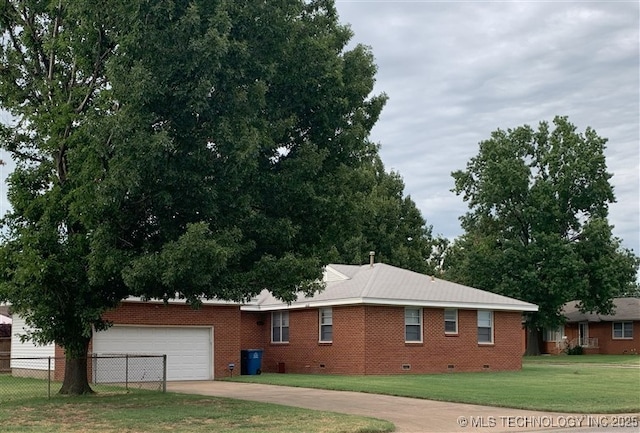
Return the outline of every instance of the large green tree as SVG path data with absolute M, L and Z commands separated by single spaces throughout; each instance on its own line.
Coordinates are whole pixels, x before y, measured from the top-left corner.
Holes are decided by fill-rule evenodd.
M 382 161 L 377 157 L 356 170 L 343 170 L 338 177 L 327 183 L 326 189 L 339 199 L 335 202 L 338 207 L 333 211 L 342 215 L 326 231 L 322 239 L 333 252 L 330 256 L 331 262 L 355 264 L 368 263 L 370 251 L 376 252 L 375 260 L 423 273 L 428 273 L 433 271 L 428 260 L 434 242 L 431 231 L 411 198 L 404 195 L 404 182 L 398 173 L 385 171 Z
M 91 393 L 86 374 L 86 353 L 93 332 L 107 327 L 101 316 L 129 295 L 161 299 L 184 298 L 196 306 L 204 296 L 241 301 L 266 288 L 286 301 L 298 291 L 314 291 L 324 263 L 347 250 L 341 245 L 350 221 L 363 219 L 367 196 L 375 195 L 405 207 L 402 212 L 388 212 L 388 219 L 407 214 L 417 226 L 406 228 L 400 243 L 429 233 L 411 201 L 402 197 L 399 178 L 379 170 L 378 147 L 367 139 L 385 102 L 385 96 L 371 96 L 376 68 L 370 51 L 362 45 L 347 49 L 352 32 L 340 24 L 332 1 L 287 0 L 279 2 L 188 0 L 131 1 L 53 0 L 4 0 L 0 5 L 0 102 L 16 120 L 0 128 L 0 146 L 10 153 L 17 167 L 8 180 L 11 211 L 4 217 L 0 258 L 0 300 L 8 300 L 34 330 L 29 337 L 40 344 L 54 341 L 64 348 L 67 360 L 62 393 Z M 384 233 L 367 237 L 373 244 L 383 242 Z
M 455 192 L 468 202 L 470 211 L 461 218 L 464 234 L 447 252 L 446 273 L 449 278 L 484 289 L 511 296 L 539 305 L 539 312 L 528 317 L 527 326 L 530 332 L 528 353 L 538 353 L 539 331 L 545 327 L 555 327 L 562 323 L 561 306 L 568 301 L 578 300 L 583 311 L 610 312 L 612 307 L 611 299 L 629 288 L 635 280 L 639 261 L 632 252 L 621 247 L 621 241 L 613 236 L 607 219 L 609 203 L 614 202 L 614 194 L 606 164 L 604 152 L 606 141 L 590 128 L 580 134 L 566 117 L 556 117 L 551 125 L 542 121 L 536 130 L 526 125 L 505 131 L 497 130 L 491 134 L 491 138 L 480 143 L 479 153 L 468 162 L 466 169 L 454 172 Z

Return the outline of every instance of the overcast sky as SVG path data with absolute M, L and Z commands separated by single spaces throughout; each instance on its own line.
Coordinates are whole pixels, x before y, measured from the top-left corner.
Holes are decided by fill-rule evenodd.
M 336 0 L 341 22 L 350 24 L 355 34 L 353 42 L 371 46 L 378 66 L 376 93 L 384 92 L 390 97 L 380 120 L 372 132 L 372 139 L 381 144 L 381 154 L 387 169 L 399 172 L 405 180 L 407 194 L 411 195 L 435 233 L 454 239 L 462 233 L 458 218 L 468 210 L 462 199 L 450 191 L 453 186 L 452 171 L 465 168 L 467 161 L 478 153 L 478 144 L 498 128 L 505 129 L 527 124 L 535 127 L 542 120 L 551 121 L 555 115 L 567 115 L 582 133 L 590 125 L 599 135 L 609 139 L 606 155 L 617 199 L 610 209 L 610 223 L 615 225 L 614 234 L 638 254 L 640 250 L 639 179 L 640 162 L 639 1 L 567 2 L 554 1 L 498 2 Z M 0 189 L 0 214 L 7 209 L 5 182 Z M 12 166 L 0 167 L 0 174 L 3 180 Z
M 640 14 L 638 1 L 567 2 L 553 1 L 506 2 L 470 1 L 380 1 L 336 0 L 341 22 L 350 24 L 354 34 L 353 42 L 371 46 L 378 68 L 376 93 L 386 92 L 389 100 L 371 138 L 381 144 L 381 155 L 387 169 L 400 172 L 406 184 L 405 192 L 411 195 L 435 233 L 454 238 L 462 234 L 458 218 L 467 211 L 467 203 L 450 191 L 453 187 L 452 171 L 465 168 L 469 159 L 477 154 L 479 142 L 489 138 L 492 131 L 527 124 L 535 128 L 542 119 L 551 123 L 555 115 L 566 115 L 581 133 L 590 125 L 601 136 L 609 139 L 606 150 L 607 164 L 618 201 L 610 207 L 610 223 L 615 226 L 614 235 L 623 239 L 623 246 L 639 252 L 640 210 L 639 198 L 640 142 L 639 40 Z

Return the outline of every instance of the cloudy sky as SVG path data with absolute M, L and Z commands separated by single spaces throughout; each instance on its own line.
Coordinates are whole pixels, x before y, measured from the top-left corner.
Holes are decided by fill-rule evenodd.
M 566 2 L 558 1 L 507 2 L 503 1 L 416 1 L 336 0 L 342 23 L 350 23 L 355 35 L 353 42 L 371 46 L 379 68 L 376 93 L 385 92 L 390 98 L 372 135 L 373 140 L 381 144 L 381 153 L 387 169 L 398 171 L 406 182 L 406 191 L 415 201 L 435 233 L 454 238 L 461 234 L 458 217 L 466 212 L 466 203 L 450 191 L 453 186 L 452 171 L 465 168 L 467 161 L 477 153 L 478 143 L 498 128 L 505 129 L 527 124 L 535 126 L 542 120 L 551 121 L 555 115 L 567 115 L 582 133 L 588 125 L 609 140 L 606 156 L 618 201 L 610 207 L 610 222 L 615 225 L 614 234 L 623 239 L 624 246 L 640 252 L 639 179 L 640 162 L 639 1 Z M 5 182 L 0 185 L 0 213 L 7 209 Z M 1 179 L 13 168 L 9 165 L 0 168 Z
M 488 138 L 496 128 L 507 129 L 526 124 L 536 127 L 542 119 L 551 122 L 555 115 L 566 115 L 581 133 L 590 125 L 601 136 L 609 139 L 606 155 L 617 200 L 610 208 L 610 223 L 615 225 L 614 234 L 622 239 L 625 247 L 640 251 L 639 195 L 640 145 L 639 36 L 640 14 L 638 1 L 565 2 L 557 1 L 456 1 L 336 0 L 341 22 L 350 24 L 354 34 L 353 42 L 371 46 L 378 68 L 376 93 L 385 92 L 390 97 L 380 120 L 372 132 L 372 139 L 381 144 L 381 154 L 387 169 L 398 171 L 405 180 L 407 194 L 411 195 L 435 233 L 453 238 L 462 234 L 458 218 L 467 211 L 467 203 L 450 191 L 453 187 L 452 171 L 465 168 L 468 160 L 477 154 L 479 142 Z

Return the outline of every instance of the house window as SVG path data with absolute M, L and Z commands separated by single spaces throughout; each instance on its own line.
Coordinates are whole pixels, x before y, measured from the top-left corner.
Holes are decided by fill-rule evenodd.
M 289 311 L 277 311 L 272 313 L 272 343 L 284 343 L 289 342 Z
M 548 342 L 557 342 L 562 341 L 563 334 L 563 330 L 562 326 L 557 328 L 545 328 L 545 330 L 543 336 L 543 341 Z
M 613 322 L 613 339 L 633 339 L 633 322 Z
M 321 308 L 319 311 L 319 328 L 320 332 L 319 339 L 320 342 L 332 342 L 332 308 Z
M 478 310 L 477 315 L 478 339 L 478 343 L 493 343 L 493 312 L 484 310 Z
M 458 315 L 458 309 L 445 309 L 444 314 L 445 334 L 458 334 L 458 327 L 457 323 Z
M 405 308 L 405 342 L 422 342 L 422 310 L 419 308 Z

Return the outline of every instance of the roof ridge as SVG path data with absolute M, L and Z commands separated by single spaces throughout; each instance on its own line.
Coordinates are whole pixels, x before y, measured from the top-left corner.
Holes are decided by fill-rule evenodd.
M 366 298 L 373 285 L 376 280 L 375 278 L 379 268 L 385 264 L 381 263 L 371 265 L 369 264 L 361 266 L 361 271 L 365 270 L 368 268 L 372 270 L 371 274 L 370 274 L 368 279 L 361 292 L 361 297 Z

